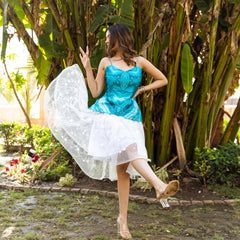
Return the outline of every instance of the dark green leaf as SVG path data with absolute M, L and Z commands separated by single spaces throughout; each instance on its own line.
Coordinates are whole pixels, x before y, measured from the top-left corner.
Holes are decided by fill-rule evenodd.
M 192 80 L 193 82 L 193 61 L 191 53 L 191 50 L 188 44 L 186 43 L 183 48 L 182 54 L 181 65 L 181 75 L 183 87 L 186 92 L 189 93 L 192 91 L 193 85 Z
M 53 52 L 51 53 L 47 53 L 46 55 L 48 59 L 53 57 L 54 58 L 66 58 L 67 56 L 68 55 L 63 53 L 57 52 Z
M 89 28 L 89 32 L 91 33 L 95 32 L 97 28 L 103 24 L 107 17 L 109 13 L 113 11 L 114 9 L 113 7 L 109 7 L 111 8 L 109 9 L 108 5 L 101 5 L 97 10 L 93 20 L 92 23 Z
M 9 1 L 5 0 L 4 5 L 3 23 L 3 33 L 2 44 L 1 59 L 4 59 L 6 54 L 7 43 L 9 35 L 8 36 L 7 29 L 7 14 L 8 2 Z
M 168 32 L 165 36 L 161 46 L 160 47 L 160 51 L 161 51 L 168 47 L 169 45 L 170 33 Z
M 3 13 L 2 15 L 2 9 L 0 9 L 0 26 L 3 26 L 3 15 L 2 17 Z
M 240 70 L 240 62 L 236 64 L 236 68 Z
M 208 2 L 205 0 L 194 0 L 194 1 L 198 8 L 200 10 L 204 13 L 208 13 L 207 12 L 209 9 L 210 8 Z

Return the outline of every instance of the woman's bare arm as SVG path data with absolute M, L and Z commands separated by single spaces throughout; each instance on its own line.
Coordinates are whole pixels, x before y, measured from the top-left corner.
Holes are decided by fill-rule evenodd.
M 155 89 L 160 88 L 167 85 L 168 83 L 168 81 L 164 74 L 158 69 L 150 62 L 146 59 L 142 57 L 139 57 L 138 64 L 138 66 L 142 68 L 142 70 L 146 72 L 151 75 L 154 79 L 154 82 L 148 85 L 142 87 L 138 89 L 133 97 L 134 98 L 139 94 L 145 91 Z
M 81 47 L 80 48 L 80 53 L 81 51 L 80 58 L 84 67 L 86 71 L 88 85 L 92 95 L 95 98 L 99 96 L 102 92 L 104 88 L 105 78 L 105 71 L 106 59 L 104 58 L 101 60 L 99 65 L 97 75 L 95 80 L 90 62 L 89 54 L 89 50 L 87 46 L 86 53 L 83 51 Z

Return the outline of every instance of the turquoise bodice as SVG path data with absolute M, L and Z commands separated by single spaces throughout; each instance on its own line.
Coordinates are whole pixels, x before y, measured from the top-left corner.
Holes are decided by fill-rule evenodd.
M 132 68 L 126 71 L 124 71 L 112 65 L 108 65 L 105 70 L 105 76 L 107 87 L 106 91 L 103 97 L 97 100 L 95 104 L 90 107 L 90 110 L 111 114 L 112 114 L 136 121 L 142 121 L 141 113 L 138 105 L 136 99 L 132 99 L 139 86 L 141 82 L 142 76 L 142 69 L 138 66 Z

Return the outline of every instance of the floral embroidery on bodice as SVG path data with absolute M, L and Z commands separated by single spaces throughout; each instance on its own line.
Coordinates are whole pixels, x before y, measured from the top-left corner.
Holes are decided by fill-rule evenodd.
M 138 65 L 130 69 L 125 71 L 113 65 L 106 66 L 105 75 L 107 89 L 103 97 L 97 100 L 95 104 L 90 107 L 90 110 L 111 114 L 112 114 L 136 121 L 142 121 L 142 116 L 138 105 L 136 99 L 132 99 L 139 86 L 141 82 L 142 76 L 142 70 Z

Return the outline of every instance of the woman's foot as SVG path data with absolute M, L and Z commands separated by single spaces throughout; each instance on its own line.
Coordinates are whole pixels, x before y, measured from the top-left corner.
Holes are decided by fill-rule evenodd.
M 174 181 L 170 181 L 167 185 L 166 183 L 165 186 L 159 189 L 156 189 L 157 200 L 158 199 L 166 199 L 171 196 L 175 195 L 179 189 L 179 181 L 177 180 L 172 180 Z
M 119 216 L 117 220 L 118 232 L 123 239 L 131 239 L 132 237 L 131 233 L 129 231 L 127 224 L 127 222 L 122 220 L 123 219 Z

